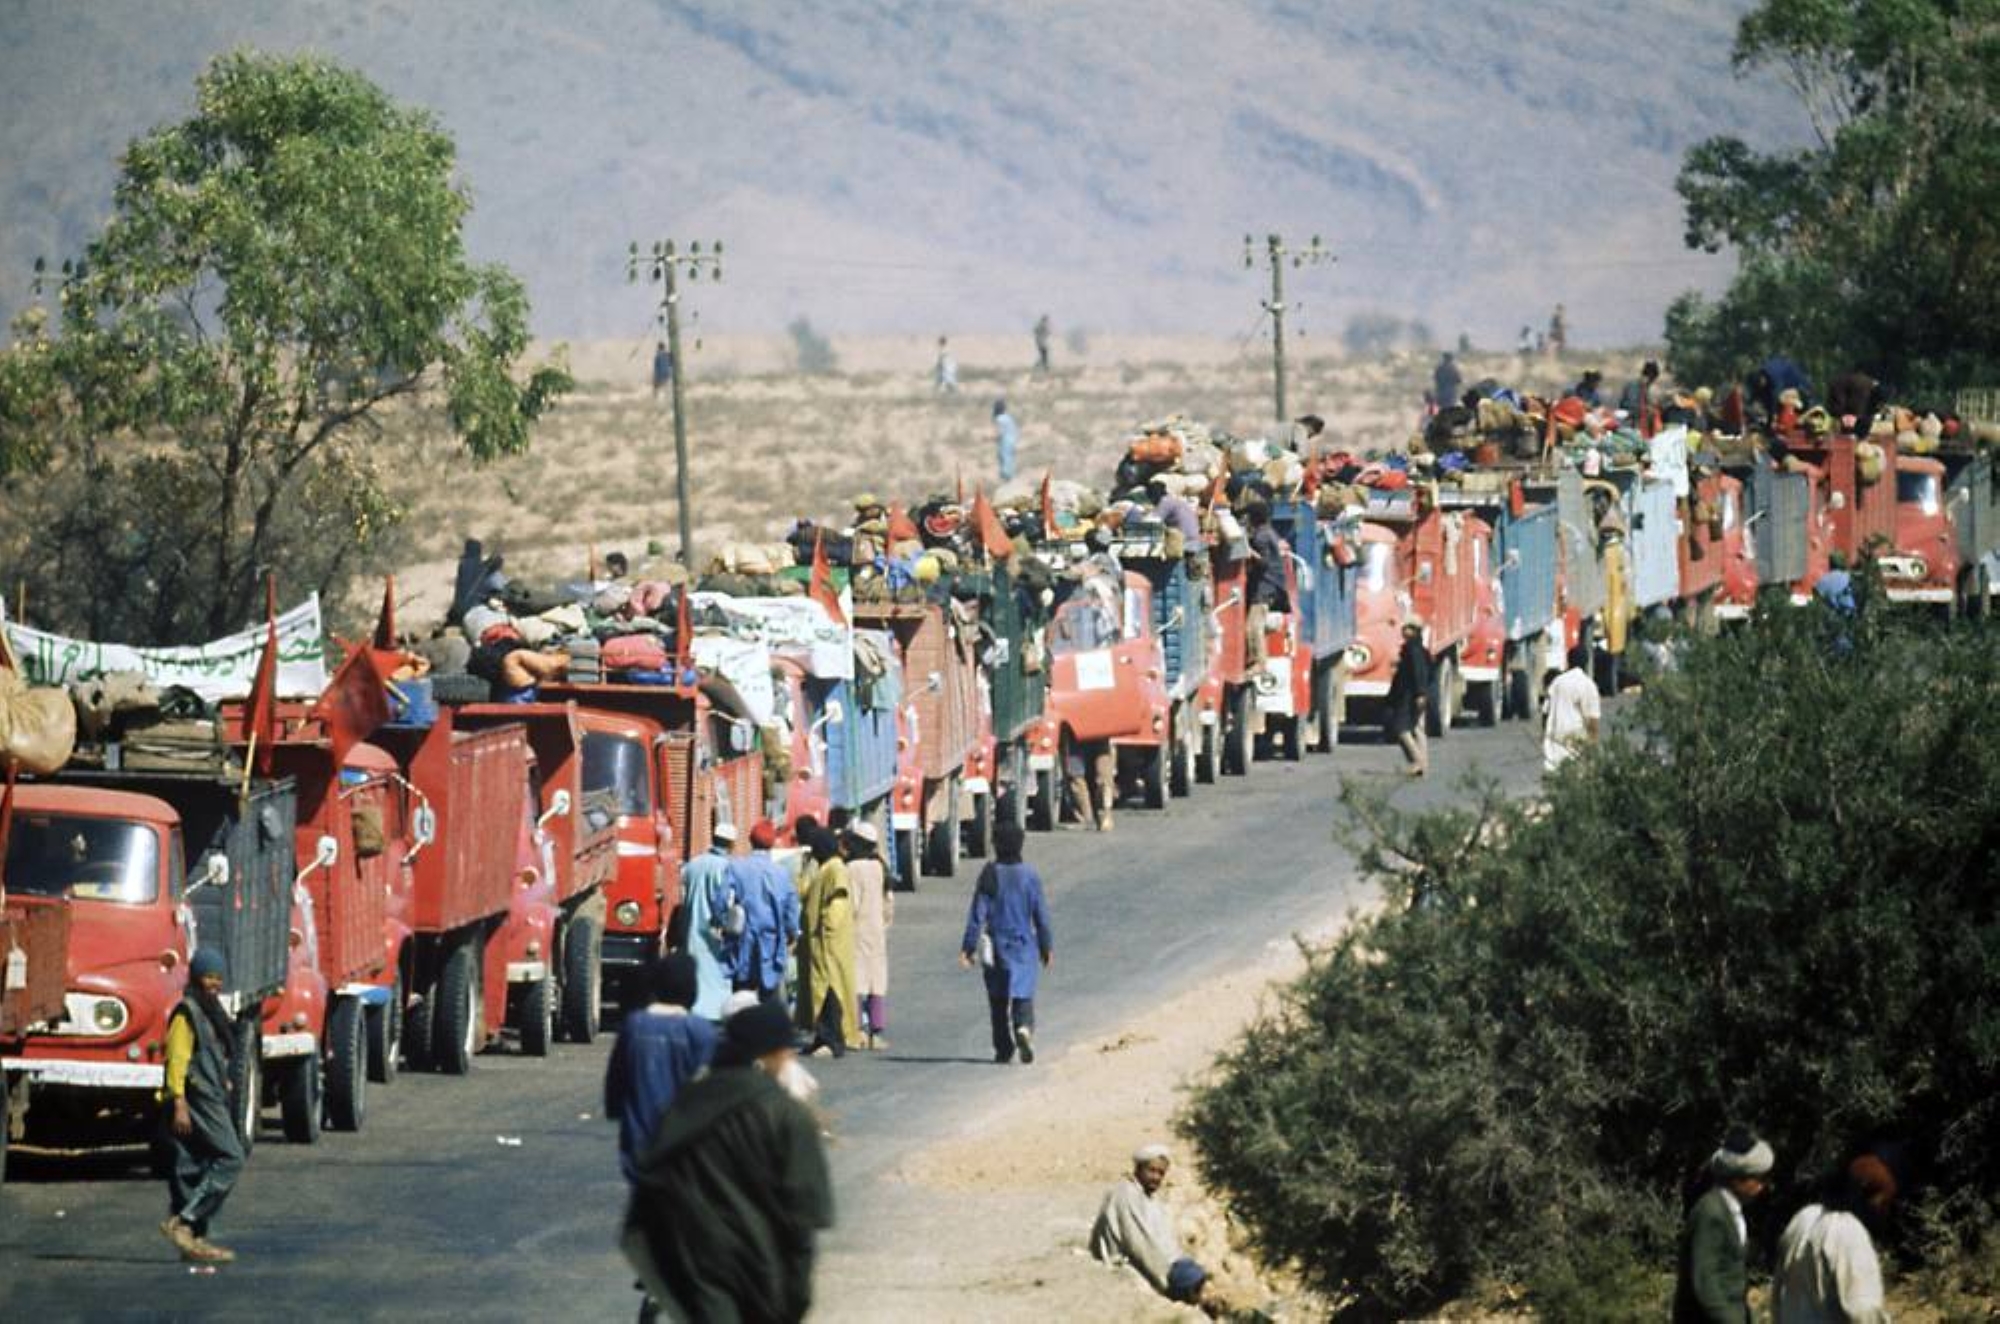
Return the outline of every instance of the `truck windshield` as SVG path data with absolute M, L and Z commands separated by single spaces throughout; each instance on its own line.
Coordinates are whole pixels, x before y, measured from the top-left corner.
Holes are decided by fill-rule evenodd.
M 1110 610 L 1092 595 L 1086 593 L 1065 604 L 1057 611 L 1050 628 L 1050 652 L 1057 656 L 1079 653 L 1109 646 L 1118 640 L 1118 626 Z
M 610 792 L 619 816 L 641 816 L 649 813 L 646 751 L 642 742 L 635 738 L 602 733 L 588 733 L 582 742 L 584 788 L 586 792 Z
M 1919 472 L 1900 472 L 1897 476 L 1897 495 L 1900 503 L 1916 506 L 1923 515 L 1932 516 L 1937 514 L 1940 508 L 1938 474 Z
M 1360 579 L 1360 588 L 1372 590 L 1382 590 L 1388 586 L 1395 547 L 1391 543 L 1373 542 L 1364 545 Z
M 159 892 L 159 838 L 156 830 L 146 824 L 120 819 L 22 813 L 15 816 L 7 846 L 5 877 L 8 889 L 43 896 L 133 904 L 153 903 Z

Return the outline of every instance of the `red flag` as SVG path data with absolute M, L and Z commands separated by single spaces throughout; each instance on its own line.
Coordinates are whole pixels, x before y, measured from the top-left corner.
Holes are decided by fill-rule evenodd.
M 843 627 L 849 624 L 847 620 L 832 582 L 830 568 L 824 551 L 823 536 L 816 532 L 809 586 L 809 597 L 823 606 L 832 620 Z
M 678 668 L 684 675 L 692 660 L 692 628 L 690 608 L 691 585 L 684 581 L 680 586 L 676 610 L 676 647 Z
M 336 766 L 342 766 L 352 746 L 367 739 L 391 717 L 386 678 L 374 649 L 366 646 L 350 647 L 347 656 L 308 715 L 322 724 L 327 733 Z
M 981 490 L 976 494 L 973 507 L 973 517 L 976 530 L 988 555 L 993 558 L 1003 558 L 1012 554 L 1013 546 L 993 508 Z
M 1225 499 L 1226 487 L 1226 472 L 1217 472 L 1204 502 L 1206 508 L 1212 509 L 1219 504 L 1227 504 Z
M 256 763 L 259 771 L 269 776 L 273 765 L 274 749 L 279 737 L 275 694 L 279 641 L 275 618 L 275 583 L 267 578 L 267 640 L 251 688 L 244 736 L 256 744 Z
M 919 541 L 920 537 L 917 527 L 900 504 L 891 503 L 888 510 L 887 521 L 887 536 L 891 546 L 905 542 Z
M 963 509 L 965 502 L 962 465 L 957 467 L 956 492 L 956 504 Z
M 385 589 L 372 644 L 377 650 L 392 651 L 396 649 L 395 610 L 395 592 L 394 579 L 392 575 L 385 578 Z
M 1040 490 L 1040 504 L 1045 537 L 1052 539 L 1056 537 L 1058 532 L 1056 523 L 1052 497 L 1052 475 L 1046 469 Z

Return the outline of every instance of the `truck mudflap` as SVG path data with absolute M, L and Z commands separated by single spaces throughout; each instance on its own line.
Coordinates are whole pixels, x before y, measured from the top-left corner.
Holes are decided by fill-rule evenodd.
M 8 1058 L 0 1059 L 0 1069 L 9 1074 L 19 1074 L 38 1084 L 110 1089 L 157 1090 L 164 1086 L 164 1064 L 98 1061 L 83 1059 Z
M 307 1031 L 262 1035 L 262 1056 L 267 1060 L 307 1057 L 314 1055 L 318 1050 L 317 1036 Z

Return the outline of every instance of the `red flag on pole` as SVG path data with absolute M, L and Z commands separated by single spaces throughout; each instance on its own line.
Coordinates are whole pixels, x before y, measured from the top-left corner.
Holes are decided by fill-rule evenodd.
M 684 581 L 680 586 L 676 611 L 676 637 L 677 667 L 684 675 L 692 663 L 692 626 L 690 604 L 691 584 Z
M 844 627 L 848 622 L 832 582 L 830 568 L 825 553 L 822 534 L 816 533 L 815 537 L 808 596 L 823 607 L 834 622 Z
M 386 677 L 381 669 L 375 650 L 365 645 L 353 646 L 308 715 L 320 722 L 327 732 L 336 766 L 342 765 L 353 746 L 367 739 L 391 717 Z
M 1046 469 L 1040 490 L 1040 504 L 1045 538 L 1056 538 L 1058 532 L 1054 513 L 1052 493 L 1052 473 Z
M 276 623 L 274 580 L 267 578 L 267 640 L 254 677 L 249 700 L 245 734 L 255 752 L 256 767 L 268 776 L 273 763 L 273 752 L 278 736 L 275 690 L 279 645 Z
M 962 509 L 965 503 L 962 464 L 957 467 L 956 482 L 956 504 Z
M 377 650 L 391 651 L 396 649 L 395 608 L 395 593 L 394 576 L 385 577 L 385 590 L 373 639 L 373 645 Z
M 993 558 L 1004 558 L 1012 553 L 1013 545 L 992 506 L 981 490 L 975 496 L 973 514 L 975 528 L 988 555 Z

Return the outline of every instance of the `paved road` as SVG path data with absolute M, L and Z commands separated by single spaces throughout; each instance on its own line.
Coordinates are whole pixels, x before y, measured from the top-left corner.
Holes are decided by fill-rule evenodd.
M 56 1164 L 18 1175 L 0 1193 L 0 1319 L 257 1318 L 308 1312 L 346 1318 L 631 1318 L 636 1295 L 610 1244 L 623 1202 L 612 1128 L 601 1117 L 600 1084 L 609 1041 L 586 1048 L 562 1045 L 545 1061 L 498 1052 L 480 1057 L 470 1079 L 406 1076 L 371 1093 L 367 1130 L 300 1148 L 265 1139 L 214 1234 L 243 1258 L 210 1274 L 190 1273 L 155 1229 L 165 1212 L 164 1187 L 137 1172 Z M 1062 833 L 1030 838 L 1029 857 L 1049 879 L 1058 953 L 1038 1006 L 1042 1053 L 1112 1030 L 1140 1009 L 1254 956 L 1268 943 L 1326 923 L 1362 894 L 1349 858 L 1332 841 L 1337 775 L 1393 776 L 1399 760 L 1392 748 L 1366 744 L 1294 765 L 1264 763 L 1160 814 L 1121 810 L 1115 834 Z M 897 1158 L 998 1101 L 1029 1067 L 992 1065 L 979 982 L 954 961 L 972 870 L 898 898 L 892 942 L 891 1051 L 815 1063 L 838 1138 L 833 1160 L 842 1224 L 828 1237 L 828 1272 L 838 1272 L 841 1250 L 864 1244 L 871 1209 L 897 1196 L 882 1174 Z M 1536 743 L 1523 725 L 1491 732 L 1464 730 L 1433 746 L 1433 777 L 1398 788 L 1399 802 L 1426 804 L 1451 798 L 1457 773 L 1475 764 L 1515 786 L 1535 777 Z

